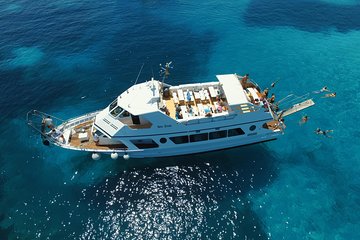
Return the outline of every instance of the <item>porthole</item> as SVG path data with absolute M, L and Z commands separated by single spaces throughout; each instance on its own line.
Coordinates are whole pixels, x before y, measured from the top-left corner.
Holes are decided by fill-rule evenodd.
M 163 144 L 167 142 L 167 139 L 165 138 L 161 138 L 160 140 L 160 144 L 161 143 Z
M 257 126 L 254 125 L 250 126 L 249 130 L 252 131 L 253 131 L 257 128 L 255 127 Z

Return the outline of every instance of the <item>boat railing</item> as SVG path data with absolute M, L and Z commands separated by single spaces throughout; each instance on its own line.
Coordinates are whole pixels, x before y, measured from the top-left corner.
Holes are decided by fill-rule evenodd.
M 244 90 L 246 88 L 256 88 L 260 93 L 261 89 L 254 79 L 248 79 L 246 83 L 246 86 L 243 86 Z M 237 74 L 236 75 L 239 81 L 241 81 L 243 77 L 244 76 L 241 76 Z
M 47 140 L 52 143 L 57 144 L 61 144 L 57 139 L 53 138 L 49 132 L 52 129 L 48 129 L 43 122 L 44 119 L 50 117 L 52 121 L 53 126 L 63 132 L 68 129 L 72 128 L 72 127 L 91 120 L 94 119 L 99 110 L 79 117 L 75 117 L 65 121 L 65 120 L 44 112 L 37 110 L 32 110 L 27 113 L 26 118 L 26 122 L 29 126 L 40 134 L 42 138 Z
M 34 117 L 36 117 L 42 120 L 47 117 L 51 117 L 55 123 L 53 124 L 58 125 L 59 125 L 64 122 L 64 120 L 60 118 L 54 116 L 44 112 L 42 112 L 38 110 L 29 110 L 31 111 L 27 112 L 26 118 L 26 122 L 29 123 L 31 123 L 34 119 Z
M 38 110 L 29 110 L 31 111 L 27 112 L 26 118 L 26 122 L 28 125 L 30 127 L 41 135 L 42 139 L 45 140 L 45 139 L 50 142 L 54 144 L 59 144 L 59 140 L 58 142 L 57 139 L 50 137 L 49 132 L 50 129 L 46 129 L 46 127 L 43 123 L 44 119 L 49 117 L 52 119 L 52 123 L 56 126 L 61 124 L 65 121 L 62 119 Z
M 66 130 L 73 127 L 91 120 L 98 114 L 100 110 L 99 110 L 83 115 L 79 117 L 75 117 L 68 120 L 67 120 L 61 124 L 61 128 L 64 130 Z
M 228 120 L 232 119 L 236 117 L 236 114 L 233 114 L 224 116 L 204 117 L 201 118 L 182 121 L 183 124 L 186 125 L 192 125 L 206 123 L 221 121 Z
M 260 92 L 261 92 L 261 88 L 259 86 L 253 79 L 249 79 L 247 82 L 247 87 L 246 85 L 247 88 L 251 87 L 255 88 Z
M 310 93 L 306 93 L 306 94 L 299 96 L 298 96 L 294 94 L 290 94 L 287 96 L 283 98 L 275 103 L 278 107 L 282 109 L 286 109 L 292 107 L 293 105 L 298 103 L 309 99 L 310 97 Z

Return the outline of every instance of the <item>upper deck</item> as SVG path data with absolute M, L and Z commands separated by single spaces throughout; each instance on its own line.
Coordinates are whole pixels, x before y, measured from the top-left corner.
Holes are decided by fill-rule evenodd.
M 110 137 L 120 133 L 123 134 L 129 129 L 149 129 L 160 124 L 171 125 L 176 121 L 187 124 L 187 123 L 204 122 L 203 119 L 216 120 L 220 120 L 217 117 L 231 118 L 239 114 L 255 112 L 261 109 L 261 105 L 259 89 L 256 85 L 252 84 L 244 86 L 239 80 L 239 76 L 235 74 L 228 74 L 224 75 L 217 75 L 218 81 L 201 83 L 185 84 L 174 86 L 169 85 L 153 79 L 147 82 L 134 85 L 120 95 L 105 109 L 98 114 L 95 120 L 95 125 Z
M 250 84 L 249 87 L 243 87 L 236 74 L 227 74 L 225 75 L 217 75 L 219 82 L 211 82 L 191 84 L 187 84 L 176 86 L 172 86 L 161 95 L 160 96 L 159 108 L 166 113 L 172 118 L 180 122 L 207 117 L 224 116 L 228 115 L 233 112 L 244 113 L 255 111 L 260 109 L 256 106 L 261 104 L 260 101 L 261 95 L 257 88 L 254 84 Z

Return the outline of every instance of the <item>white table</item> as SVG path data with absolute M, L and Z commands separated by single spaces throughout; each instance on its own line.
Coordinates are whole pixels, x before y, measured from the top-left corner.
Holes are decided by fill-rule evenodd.
M 201 90 L 199 91 L 200 97 L 200 98 L 203 102 L 205 99 L 205 94 L 203 90 Z
M 200 93 L 198 92 L 194 92 L 194 95 L 196 100 L 200 100 L 201 98 Z
M 79 132 L 78 137 L 81 142 L 88 141 L 89 139 L 88 133 L 86 132 L 82 133 L 80 133 Z
M 183 91 L 180 89 L 178 89 L 177 92 L 179 101 L 184 101 L 185 99 L 184 98 Z
M 174 103 L 176 104 L 180 103 L 179 102 L 176 92 L 173 92 L 172 94 Z
M 210 95 L 212 98 L 216 98 L 218 94 L 217 95 L 217 90 L 215 90 L 213 86 L 210 86 L 209 89 Z

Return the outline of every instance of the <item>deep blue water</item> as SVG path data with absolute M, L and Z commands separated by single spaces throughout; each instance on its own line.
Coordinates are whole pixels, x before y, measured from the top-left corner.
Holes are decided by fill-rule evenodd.
M 98 1 L 42 0 L 34 1 L 0 1 L 0 133 L 0 239 L 338 239 L 360 239 L 360 216 L 360 147 L 359 113 L 360 63 L 360 2 L 356 0 L 296 0 L 200 1 Z M 146 63 L 139 82 L 158 75 L 158 64 L 173 60 L 174 67 L 169 82 L 173 84 L 215 80 L 215 74 L 228 73 L 247 73 L 264 88 L 276 79 L 281 79 L 274 89 L 278 100 L 291 93 L 302 94 L 317 90 L 326 85 L 338 95 L 332 99 L 321 98 L 322 94 L 312 94 L 317 105 L 305 111 L 286 118 L 286 134 L 277 141 L 219 152 L 177 158 L 112 160 L 108 156 L 94 162 L 88 154 L 43 146 L 38 136 L 27 127 L 24 121 L 27 110 L 36 109 L 51 113 L 62 118 L 68 118 L 105 107 L 117 95 L 133 84 L 141 65 Z M 331 138 L 315 135 L 314 131 L 317 127 L 334 130 Z M 310 117 L 308 122 L 301 126 L 297 123 L 305 112 Z

